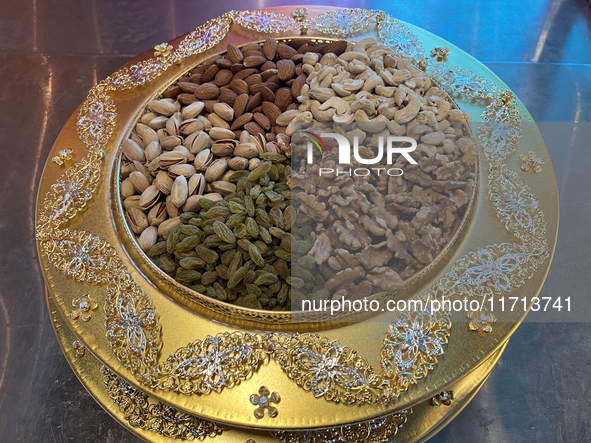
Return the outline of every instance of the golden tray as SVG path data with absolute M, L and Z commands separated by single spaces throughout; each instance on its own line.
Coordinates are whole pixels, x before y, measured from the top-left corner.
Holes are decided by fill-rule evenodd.
M 428 438 L 459 413 L 485 381 L 509 339 L 536 299 L 549 269 L 558 229 L 558 190 L 548 149 L 530 114 L 497 76 L 462 50 L 421 29 L 395 20 L 381 11 L 319 7 L 282 7 L 242 12 L 231 11 L 187 34 L 141 55 L 92 88 L 87 99 L 65 125 L 54 146 L 40 183 L 36 217 L 36 237 L 54 328 L 67 359 L 86 388 L 115 418 L 146 440 L 161 441 L 165 438 L 211 438 L 241 441 L 333 441 L 336 434 L 348 441 L 388 440 L 419 441 Z M 464 312 L 380 313 L 361 323 L 318 324 L 272 323 L 263 311 L 246 312 L 181 299 L 168 283 L 157 279 L 143 260 L 121 221 L 118 194 L 119 145 L 133 127 L 148 100 L 160 93 L 184 73 L 230 43 L 238 45 L 266 37 L 295 38 L 303 33 L 317 39 L 376 37 L 401 55 L 409 57 L 479 123 L 472 131 L 479 144 L 479 181 L 475 199 L 461 235 L 428 274 L 406 291 L 414 300 L 478 300 L 479 307 L 467 320 Z M 495 313 L 499 322 L 486 310 L 504 295 L 526 300 L 510 312 Z M 253 404 L 251 398 L 263 385 L 278 396 L 274 402 Z M 72 315 L 73 303 L 86 294 L 97 308 Z M 431 58 L 424 48 L 450 47 L 446 61 Z M 360 382 L 351 386 L 339 381 L 339 374 L 355 374 Z M 337 367 L 321 372 L 319 368 L 329 360 Z M 314 360 L 301 363 L 302 350 Z M 199 370 L 209 363 L 212 373 Z M 262 419 L 253 413 L 260 407 Z

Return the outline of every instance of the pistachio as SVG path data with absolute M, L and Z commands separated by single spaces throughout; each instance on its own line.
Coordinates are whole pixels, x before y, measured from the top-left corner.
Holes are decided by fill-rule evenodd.
M 133 232 L 137 234 L 141 234 L 149 225 L 147 218 L 143 211 L 137 207 L 133 207 L 128 210 L 125 215 L 131 228 Z
M 211 141 L 209 136 L 206 132 L 202 131 L 198 131 L 193 133 L 185 139 L 184 146 L 193 154 L 197 154 L 204 149 L 209 147 Z
M 255 143 L 240 143 L 235 147 L 234 151 L 234 155 L 248 159 L 250 159 L 259 156 L 259 150 Z
M 209 132 L 209 136 L 214 140 L 229 139 L 235 138 L 235 134 L 229 129 L 217 127 L 212 127 Z
M 163 221 L 158 227 L 158 235 L 161 237 L 172 229 L 182 223 L 181 222 L 180 217 L 176 217 Z
M 172 187 L 170 195 L 172 203 L 178 208 L 182 207 L 186 201 L 188 197 L 188 184 L 186 179 L 184 175 L 179 175 L 175 180 Z
M 200 195 L 204 193 L 206 182 L 205 177 L 200 173 L 194 173 L 190 178 L 188 182 L 188 192 L 190 196 L 195 195 Z
M 144 190 L 139 200 L 139 205 L 142 209 L 146 211 L 156 204 L 160 195 L 160 191 L 155 185 L 151 185 Z
M 121 182 L 121 194 L 123 198 L 126 198 L 137 193 L 137 191 L 130 178 L 127 178 Z
M 234 139 L 221 139 L 214 142 L 211 148 L 211 152 L 215 155 L 219 157 L 224 157 L 229 155 L 233 153 L 234 149 L 238 143 L 238 141 Z
M 213 155 L 209 149 L 205 149 L 198 153 L 195 158 L 194 162 L 194 166 L 197 172 L 205 172 L 209 166 L 213 161 Z
M 147 217 L 148 219 L 148 223 L 152 226 L 159 226 L 162 222 L 168 218 L 168 215 L 166 211 L 166 204 L 163 202 L 159 202 L 151 208 L 149 212 Z
M 232 107 L 231 107 L 226 103 L 218 103 L 214 104 L 213 109 L 214 113 L 223 119 L 229 122 L 233 120 L 234 116 L 234 111 Z
M 153 161 L 157 157 L 162 154 L 162 148 L 159 142 L 155 141 L 150 143 L 146 146 L 146 147 L 144 151 L 146 160 L 149 162 Z
M 158 230 L 156 226 L 150 226 L 143 231 L 138 239 L 138 243 L 141 249 L 145 252 L 149 251 L 156 243 L 158 238 Z
M 197 101 L 185 107 L 182 111 L 182 115 L 185 120 L 187 120 L 192 119 L 196 117 L 201 113 L 204 108 L 204 103 L 200 101 Z
M 131 183 L 137 191 L 140 194 L 144 192 L 146 188 L 150 186 L 150 183 L 148 179 L 141 173 L 137 171 L 135 171 L 130 174 L 129 179 Z
M 150 109 L 154 112 L 162 115 L 169 116 L 173 114 L 177 111 L 176 107 L 171 103 L 165 100 L 155 100 L 157 101 L 152 101 L 147 104 L 148 109 Z
M 159 171 L 156 176 L 153 182 L 164 195 L 170 195 L 171 190 L 174 180 L 166 171 Z
M 168 172 L 172 178 L 176 178 L 181 175 L 189 179 L 193 175 L 194 175 L 196 171 L 193 165 L 187 164 L 179 164 L 168 167 Z
M 135 161 L 144 162 L 145 160 L 145 155 L 142 149 L 137 143 L 130 139 L 125 139 L 122 146 L 122 151 L 126 158 L 131 161 Z
M 248 166 L 248 159 L 239 156 L 235 156 L 227 160 L 228 166 L 230 168 L 234 170 L 243 170 L 247 168 Z
M 204 176 L 206 181 L 211 183 L 219 179 L 223 175 L 227 168 L 227 161 L 222 158 L 214 161 L 208 166 Z

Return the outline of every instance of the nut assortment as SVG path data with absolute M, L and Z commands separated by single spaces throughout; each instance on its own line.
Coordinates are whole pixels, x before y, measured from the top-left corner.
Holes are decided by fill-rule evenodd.
M 164 92 L 162 98 L 150 102 L 129 138 L 122 143 L 121 194 L 127 224 L 137 237 L 139 246 L 158 267 L 182 284 L 218 300 L 256 309 L 291 310 L 292 300 L 315 297 L 365 295 L 400 287 L 403 281 L 431 262 L 456 231 L 474 188 L 476 149 L 463 124 L 466 114 L 453 108 L 441 90 L 406 59 L 396 59 L 390 50 L 368 38 L 354 45 L 344 41 L 321 43 L 297 39 L 286 43 L 270 38 L 261 44 L 228 45 L 226 53 L 206 60 Z M 317 168 L 335 166 L 335 149 L 313 166 L 295 161 L 291 142 L 300 123 L 337 123 L 345 135 L 362 135 L 360 154 L 370 156 L 377 136 L 384 133 L 414 137 L 420 145 L 412 154 L 419 165 L 405 165 L 400 157 L 395 165 L 405 169 L 402 177 L 375 176 L 326 178 L 318 176 Z

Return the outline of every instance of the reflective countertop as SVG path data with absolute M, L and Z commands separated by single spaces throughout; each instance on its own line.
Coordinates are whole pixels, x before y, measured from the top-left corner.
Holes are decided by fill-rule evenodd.
M 140 441 L 99 407 L 74 376 L 59 348 L 50 323 L 44 297 L 44 285 L 36 255 L 33 220 L 37 185 L 49 151 L 64 123 L 84 99 L 90 87 L 139 53 L 184 33 L 230 9 L 251 9 L 290 4 L 286 2 L 240 0 L 219 2 L 158 0 L 131 1 L 5 0 L 0 3 L 0 246 L 2 257 L 0 265 L 0 442 L 136 442 Z M 312 3 L 385 10 L 395 17 L 431 31 L 463 49 L 487 65 L 511 87 L 539 123 L 554 160 L 561 200 L 560 228 L 554 261 L 541 296 L 572 296 L 574 313 L 559 313 L 523 324 L 514 335 L 494 372 L 470 405 L 431 442 L 591 442 L 591 348 L 589 246 L 591 242 L 591 152 L 588 147 L 591 136 L 591 13 L 587 0 L 460 1 L 346 1 Z

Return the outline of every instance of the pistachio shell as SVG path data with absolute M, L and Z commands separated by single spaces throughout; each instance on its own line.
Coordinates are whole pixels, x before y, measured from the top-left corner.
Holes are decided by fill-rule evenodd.
M 140 194 L 144 192 L 150 185 L 149 181 L 141 172 L 135 171 L 130 174 L 128 179 L 137 191 Z
M 141 209 L 136 207 L 132 207 L 125 214 L 128 221 L 130 227 L 135 234 L 140 234 L 149 226 L 148 221 L 146 216 Z
M 223 175 L 227 168 L 227 161 L 222 158 L 214 161 L 207 169 L 204 176 L 207 182 L 213 182 L 219 179 Z
M 195 156 L 194 164 L 196 171 L 201 172 L 205 172 L 210 164 L 213 162 L 213 155 L 209 149 L 205 149 L 199 153 Z
M 216 181 L 210 184 L 213 191 L 220 194 L 224 196 L 228 195 L 234 192 L 236 192 L 237 186 L 233 183 L 232 183 L 225 181 Z
M 210 131 L 209 132 L 209 136 L 214 140 L 227 139 L 231 139 L 235 138 L 235 134 L 229 129 L 218 127 L 212 127 Z
M 228 162 L 228 167 L 234 170 L 243 170 L 247 168 L 249 163 L 247 158 L 236 156 L 229 159 L 228 158 L 227 164 Z
M 142 149 L 137 143 L 129 139 L 125 139 L 122 144 L 122 151 L 126 158 L 131 161 L 135 161 L 144 162 L 145 160 L 145 155 Z
M 169 116 L 173 114 L 177 111 L 176 106 L 172 103 L 168 101 L 164 100 L 156 100 L 148 102 L 147 107 L 154 112 L 158 114 Z
M 149 224 L 152 226 L 158 226 L 164 221 L 168 218 L 168 214 L 166 210 L 166 206 L 164 202 L 159 202 L 150 209 L 147 216 Z
M 182 223 L 179 217 L 175 217 L 164 221 L 158 227 L 158 236 L 162 236 L 167 232 Z
M 170 194 L 171 190 L 174 180 L 166 171 L 159 171 L 156 176 L 153 182 L 163 194 L 168 195 Z
M 121 194 L 124 199 L 137 193 L 137 191 L 132 182 L 130 178 L 126 178 L 126 179 L 122 181 L 120 186 L 121 188 Z
M 182 111 L 182 116 L 186 119 L 192 119 L 198 116 L 204 108 L 204 103 L 200 101 L 197 101 L 185 107 Z
M 169 175 L 173 178 L 177 178 L 177 177 L 182 175 L 186 178 L 189 178 L 196 173 L 194 166 L 189 164 L 180 164 L 169 167 L 168 171 Z
M 135 128 L 137 133 L 142 139 L 145 146 L 154 141 L 159 141 L 158 135 L 157 135 L 156 131 L 148 126 L 144 125 L 145 124 L 138 123 Z
M 171 194 L 171 199 L 173 204 L 178 208 L 182 207 L 186 201 L 188 196 L 188 184 L 186 179 L 184 175 L 179 175 L 175 180 L 172 187 Z
M 203 175 L 198 172 L 190 177 L 188 183 L 189 195 L 199 195 L 203 194 L 205 187 L 206 181 Z
M 158 237 L 158 231 L 157 227 L 153 226 L 149 226 L 142 232 L 138 240 L 138 244 L 143 251 L 146 252 L 156 244 Z
M 147 210 L 156 204 L 160 195 L 160 191 L 155 185 L 151 185 L 143 191 L 139 200 L 139 205 L 143 210 Z
M 159 142 L 154 141 L 147 145 L 145 149 L 145 154 L 146 160 L 150 162 L 160 155 L 162 154 L 162 148 Z
M 248 143 L 242 143 L 236 146 L 234 150 L 234 155 L 236 156 L 243 157 L 249 159 L 259 156 L 259 151 L 255 143 Z
M 202 131 L 198 131 L 188 136 L 183 144 L 192 154 L 197 154 L 210 146 L 211 141 L 209 136 L 206 132 Z

